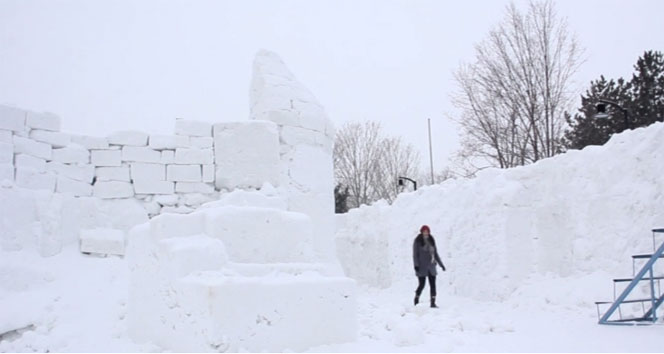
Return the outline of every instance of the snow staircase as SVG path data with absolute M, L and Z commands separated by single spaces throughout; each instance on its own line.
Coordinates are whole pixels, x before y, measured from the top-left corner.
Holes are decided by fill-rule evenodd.
M 626 325 L 643 325 L 652 324 L 657 322 L 657 310 L 664 300 L 664 296 L 661 291 L 660 282 L 664 276 L 654 276 L 654 266 L 657 261 L 664 257 L 664 240 L 657 249 L 656 236 L 660 234 L 664 235 L 664 228 L 653 229 L 653 254 L 640 254 L 632 256 L 633 274 L 633 278 L 621 278 L 613 279 L 614 287 L 614 300 L 607 302 L 595 302 L 598 314 L 599 324 Z M 643 315 L 632 317 L 623 317 L 622 311 L 620 306 L 624 304 L 641 304 Z M 646 281 L 648 285 L 648 296 L 644 298 L 632 299 L 628 299 L 629 295 L 637 288 L 642 281 Z M 616 284 L 621 283 L 629 283 L 623 292 L 616 298 Z M 640 260 L 648 260 L 638 272 L 636 272 L 636 262 Z M 604 314 L 600 316 L 600 305 L 612 304 Z M 612 318 L 617 309 L 618 313 L 618 319 L 612 319 Z

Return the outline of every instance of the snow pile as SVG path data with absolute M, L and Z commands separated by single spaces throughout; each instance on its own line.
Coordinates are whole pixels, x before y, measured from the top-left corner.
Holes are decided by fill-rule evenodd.
M 412 278 L 412 241 L 422 223 L 430 225 L 448 270 L 441 278 L 448 283 L 439 287 L 443 292 L 480 299 L 505 299 L 529 277 L 551 273 L 561 277 L 588 274 L 600 269 L 618 275 L 631 271 L 631 254 L 652 250 L 651 228 L 664 226 L 664 124 L 658 123 L 646 128 L 642 128 L 616 135 L 603 147 L 592 146 L 580 151 L 571 151 L 529 166 L 505 170 L 494 169 L 482 171 L 477 178 L 469 180 L 449 180 L 444 183 L 401 196 L 390 206 L 381 202 L 351 211 L 344 217 L 337 233 L 337 253 L 347 275 L 363 283 L 386 288 L 398 280 Z
M 318 262 L 313 252 L 313 230 L 311 220 L 307 215 L 280 209 L 286 202 L 270 193 L 273 189 L 267 184 L 264 191 L 248 192 L 236 191 L 187 215 L 164 214 L 153 218 L 149 223 L 135 227 L 130 233 L 128 257 L 131 273 L 129 304 L 129 329 L 131 337 L 140 342 L 150 341 L 164 348 L 177 351 L 302 350 L 314 345 L 351 341 L 356 336 L 355 285 L 351 279 L 330 274 L 326 265 Z

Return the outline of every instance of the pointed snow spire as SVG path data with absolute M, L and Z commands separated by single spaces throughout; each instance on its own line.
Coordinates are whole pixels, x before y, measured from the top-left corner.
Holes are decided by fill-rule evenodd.
M 334 138 L 334 128 L 327 116 L 322 105 L 320 105 L 314 95 L 304 86 L 299 82 L 277 54 L 266 50 L 260 50 L 256 55 L 253 66 L 253 74 L 250 91 L 251 119 L 267 120 L 272 121 L 281 126 L 294 127 L 317 131 L 330 138 Z

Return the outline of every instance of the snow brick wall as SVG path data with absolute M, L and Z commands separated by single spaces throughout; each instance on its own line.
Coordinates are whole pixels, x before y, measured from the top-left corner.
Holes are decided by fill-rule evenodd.
M 222 123 L 213 125 L 215 176 L 215 187 L 220 190 L 234 190 L 186 215 L 162 214 L 132 229 L 129 236 L 128 258 L 131 274 L 128 319 L 132 338 L 139 342 L 152 342 L 168 350 L 209 352 L 230 351 L 301 351 L 313 346 L 355 340 L 357 333 L 355 282 L 344 276 L 335 252 L 332 159 L 333 127 L 309 91 L 302 87 L 275 54 L 263 51 L 256 56 L 251 94 L 253 121 L 237 123 Z M 191 171 L 175 166 L 169 166 L 184 182 L 188 177 L 199 178 Z
M 16 186 L 21 188 L 66 194 L 75 197 L 95 197 L 101 199 L 135 199 L 141 202 L 151 217 L 162 212 L 189 212 L 207 201 L 216 199 L 218 191 L 214 186 L 214 141 L 211 123 L 176 119 L 174 135 L 153 135 L 136 131 L 122 131 L 113 133 L 107 137 L 95 137 L 75 135 L 60 132 L 60 117 L 46 113 L 37 113 L 0 105 L 0 180 L 14 181 Z

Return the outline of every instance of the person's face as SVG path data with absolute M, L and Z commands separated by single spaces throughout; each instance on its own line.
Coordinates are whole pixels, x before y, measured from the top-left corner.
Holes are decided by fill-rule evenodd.
M 424 235 L 422 236 L 428 237 L 429 235 L 429 231 L 425 229 L 426 230 L 423 230 L 422 234 Z

